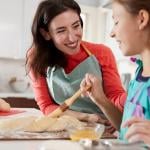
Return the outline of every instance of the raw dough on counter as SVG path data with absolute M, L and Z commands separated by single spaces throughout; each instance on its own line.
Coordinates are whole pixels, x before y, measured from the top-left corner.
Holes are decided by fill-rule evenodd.
M 49 131 L 58 131 L 65 130 L 69 128 L 80 128 L 84 126 L 84 123 L 80 121 L 74 117 L 66 115 L 59 117 L 55 123 L 46 130 Z
M 0 120 L 0 132 L 2 132 L 7 131 L 5 132 L 18 131 L 35 132 L 55 131 L 60 131 L 65 130 L 69 128 L 79 128 L 85 125 L 81 122 L 79 120 L 74 117 L 70 116 L 62 116 L 58 118 L 53 118 L 46 116 L 29 116 L 27 117 L 21 117 L 17 118 L 5 119 Z
M 20 117 L 16 118 L 2 119 L 0 121 L 0 132 L 10 132 L 19 130 L 23 130 L 26 125 L 27 127 L 27 125 L 32 123 L 36 118 L 36 116 L 29 116 L 27 117 Z
M 24 128 L 24 131 L 33 132 L 42 132 L 46 131 L 49 127 L 54 125 L 57 120 L 57 118 L 51 118 L 47 116 L 44 116 L 36 118 L 33 122 L 30 123 L 32 124 L 30 124 Z

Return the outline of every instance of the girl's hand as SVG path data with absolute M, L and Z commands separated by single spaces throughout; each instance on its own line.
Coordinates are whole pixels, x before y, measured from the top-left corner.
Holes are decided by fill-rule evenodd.
M 111 102 L 106 96 L 104 93 L 102 84 L 102 80 L 99 76 L 99 78 L 94 75 L 90 74 L 86 74 L 84 79 L 82 81 L 80 85 L 81 90 L 83 91 L 83 96 L 88 96 L 99 108 L 104 114 L 114 127 L 113 126 L 113 128 L 110 128 L 111 131 L 115 127 L 117 129 L 120 129 L 120 126 L 122 118 L 122 112 L 119 111 L 117 107 L 113 104 Z M 87 91 L 85 90 L 87 86 L 91 88 Z M 87 92 L 84 92 L 85 91 Z
M 142 141 L 147 144 L 150 144 L 150 121 L 148 120 L 147 120 L 140 118 L 136 117 L 132 117 L 132 118 L 122 124 L 122 127 L 128 127 L 128 130 L 125 136 L 126 139 L 130 142 Z
M 102 81 L 101 78 L 99 78 L 91 74 L 86 74 L 84 79 L 82 81 L 80 85 L 80 87 L 82 91 L 84 90 L 86 86 L 90 86 L 91 87 L 90 90 L 89 90 L 85 92 L 83 92 L 82 96 L 87 96 L 91 98 L 93 102 L 97 104 L 99 107 L 99 105 L 103 105 L 104 102 L 105 104 L 105 96 L 102 85 Z

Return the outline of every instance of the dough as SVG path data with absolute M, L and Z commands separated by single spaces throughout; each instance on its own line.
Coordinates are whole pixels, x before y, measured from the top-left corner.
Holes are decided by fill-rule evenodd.
M 67 130 L 69 128 L 80 128 L 84 126 L 85 124 L 82 122 L 81 122 L 77 119 L 74 117 L 65 115 L 60 117 L 59 117 L 55 123 L 46 130 L 49 131 L 54 131 Z
M 10 132 L 19 130 L 23 130 L 23 128 L 35 120 L 37 118 L 34 116 L 29 116 L 27 117 L 12 118 L 6 119 L 1 119 L 0 122 L 0 132 Z
M 25 117 L 14 118 L 6 119 L 1 119 L 0 122 L 0 132 L 7 132 L 18 131 L 36 132 L 54 131 L 60 131 L 65 130 L 69 128 L 79 128 L 83 126 L 84 124 L 77 119 L 73 117 L 69 116 L 62 116 L 58 118 L 52 118 L 48 116 L 43 116 L 39 117 L 35 116 L 29 116 Z
M 60 131 L 65 130 L 69 128 L 79 128 L 83 126 L 85 124 L 81 122 L 77 119 L 73 117 L 69 116 L 62 116 L 58 118 L 52 118 L 47 116 L 43 116 L 41 117 L 40 117 L 35 120 L 30 124 L 24 128 L 25 131 L 32 132 L 40 132 L 49 131 L 47 132 L 54 131 Z
M 45 131 L 57 121 L 57 118 L 51 118 L 47 116 L 41 116 L 43 117 L 39 117 L 36 119 L 30 124 L 24 128 L 24 131 L 33 132 L 44 132 Z

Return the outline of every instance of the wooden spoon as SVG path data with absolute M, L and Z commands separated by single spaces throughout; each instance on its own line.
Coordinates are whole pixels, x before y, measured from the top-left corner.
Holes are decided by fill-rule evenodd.
M 70 106 L 76 101 L 78 97 L 80 97 L 82 93 L 88 90 L 89 90 L 90 87 L 88 85 L 82 92 L 80 88 L 72 97 L 71 97 L 65 100 L 64 103 L 61 104 L 58 108 L 48 115 L 50 117 L 58 117 L 65 111 L 70 107 L 68 106 Z
M 91 87 L 86 87 L 82 92 L 80 88 L 72 97 L 71 97 L 65 100 L 63 104 L 62 104 L 55 110 L 51 113 L 49 115 L 40 117 L 36 119 L 30 124 L 26 127 L 25 128 L 24 130 L 30 132 L 43 132 L 47 130 L 57 119 L 56 117 L 57 117 L 61 116 L 63 112 L 67 110 L 69 107 L 70 106 L 74 103 L 81 94 L 89 89 Z

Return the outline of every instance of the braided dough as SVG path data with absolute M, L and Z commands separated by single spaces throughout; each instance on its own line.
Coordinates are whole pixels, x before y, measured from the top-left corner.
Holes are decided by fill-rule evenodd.
M 30 116 L 26 117 L 13 118 L 5 119 L 1 119 L 0 122 L 0 131 L 3 132 L 9 132 L 19 130 L 23 130 L 26 125 L 31 124 L 31 122 L 32 122 L 37 118 L 34 116 Z
M 65 130 L 71 127 L 79 128 L 83 126 L 84 126 L 84 124 L 75 118 L 70 116 L 64 116 L 57 118 L 53 118 L 46 116 L 36 117 L 38 116 L 30 116 L 26 117 L 22 117 L 14 119 L 4 119 L 0 121 L 0 131 L 14 131 L 18 130 L 20 131 L 37 132 L 54 131 L 60 131 Z

